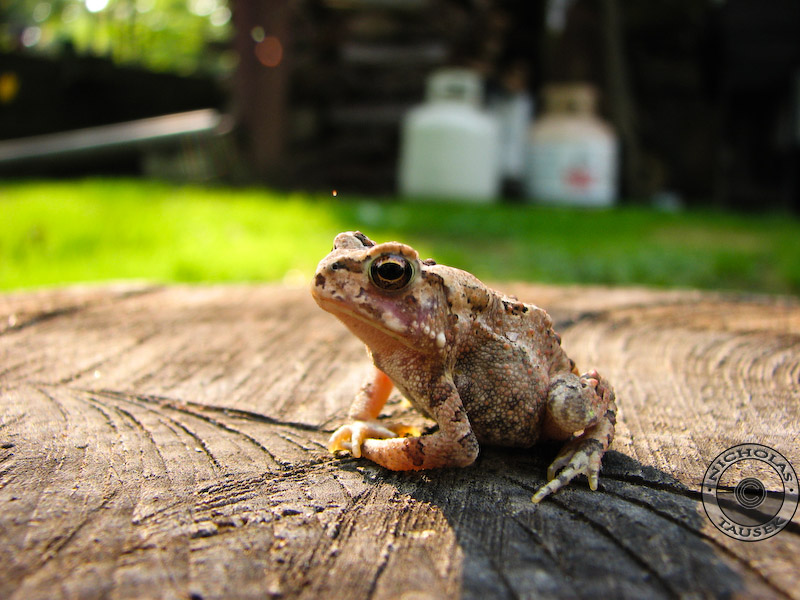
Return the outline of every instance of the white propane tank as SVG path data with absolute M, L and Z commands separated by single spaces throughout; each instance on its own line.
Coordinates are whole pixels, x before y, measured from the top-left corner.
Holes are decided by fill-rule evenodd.
M 495 120 L 480 109 L 482 98 L 482 82 L 477 73 L 466 69 L 445 69 L 436 72 L 428 79 L 425 103 L 410 110 L 404 118 L 402 126 L 398 180 L 401 194 L 406 196 L 488 201 L 498 196 L 500 180 L 498 129 Z
M 530 130 L 526 176 L 526 195 L 531 199 L 554 203 L 589 206 L 610 206 L 617 200 L 618 142 L 613 128 L 595 114 L 596 92 L 592 86 L 584 84 L 548 85 L 543 91 L 545 110 L 543 117 L 534 122 Z

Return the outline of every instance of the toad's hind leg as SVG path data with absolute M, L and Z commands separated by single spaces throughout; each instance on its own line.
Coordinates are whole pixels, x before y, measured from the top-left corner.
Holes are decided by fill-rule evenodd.
M 537 491 L 531 500 L 536 503 L 565 485 L 580 474 L 586 475 L 592 490 L 597 489 L 601 459 L 613 440 L 617 411 L 614 391 L 610 384 L 594 370 L 579 377 L 573 374 L 560 375 L 552 380 L 549 392 L 546 433 L 553 437 L 562 439 L 578 431 L 584 431 L 566 444 L 548 469 L 547 475 L 548 483 Z

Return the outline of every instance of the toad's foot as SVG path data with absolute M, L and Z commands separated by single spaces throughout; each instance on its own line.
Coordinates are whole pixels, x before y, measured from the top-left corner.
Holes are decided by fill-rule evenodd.
M 605 450 L 603 444 L 598 440 L 581 436 L 565 446 L 548 469 L 547 475 L 548 483 L 539 489 L 532 498 L 533 503 L 537 503 L 550 494 L 554 493 L 580 474 L 586 475 L 589 481 L 589 486 L 592 490 L 596 490 L 598 486 L 598 478 L 601 460 Z
M 592 370 L 582 375 L 581 380 L 585 382 L 594 389 L 596 395 L 600 398 L 607 404 L 613 404 L 615 409 L 616 407 L 614 403 L 615 399 L 615 393 L 613 388 L 607 380 L 599 374 L 596 369 L 592 369 Z
M 579 378 L 573 374 L 558 376 L 552 381 L 548 401 L 548 413 L 555 432 L 568 433 L 583 430 L 581 434 L 565 445 L 547 471 L 548 483 L 539 489 L 531 499 L 536 504 L 550 494 L 558 490 L 580 474 L 587 476 L 591 490 L 597 490 L 601 459 L 613 440 L 617 410 L 613 388 L 594 369 Z
M 419 435 L 419 431 L 415 428 L 398 425 L 385 426 L 377 421 L 372 420 L 366 421 L 356 420 L 337 429 L 329 438 L 328 447 L 331 452 L 342 450 L 349 452 L 354 458 L 360 458 L 362 454 L 361 448 L 366 439 L 385 439 L 408 435 Z

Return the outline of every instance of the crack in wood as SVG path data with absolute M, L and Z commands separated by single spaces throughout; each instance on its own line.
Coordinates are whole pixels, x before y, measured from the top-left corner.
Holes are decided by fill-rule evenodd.
M 190 410 L 173 402 L 158 404 L 162 408 L 167 408 L 181 414 L 193 417 L 206 422 L 216 428 L 238 436 L 247 441 L 266 455 L 274 465 L 279 468 L 286 466 L 279 462 L 271 451 L 257 440 L 251 436 L 197 411 Z M 112 396 L 123 401 L 145 406 L 147 410 L 155 412 L 163 417 L 164 415 L 153 410 L 152 405 L 141 401 L 140 397 L 117 392 Z M 201 407 L 202 405 L 196 404 L 195 406 Z
M 690 490 L 644 479 L 640 477 L 629 477 L 605 474 L 602 478 L 623 483 L 622 491 L 616 491 L 602 484 L 598 491 L 592 492 L 592 496 L 599 494 L 606 494 L 637 506 L 666 520 L 695 538 L 710 544 L 752 575 L 758 578 L 766 586 L 783 598 L 791 598 L 790 593 L 772 581 L 748 561 L 737 554 L 713 536 L 706 533 L 701 529 L 690 525 L 680 518 L 655 506 L 652 501 L 644 501 L 626 492 L 631 490 L 644 488 L 657 493 L 666 493 L 673 497 L 684 498 L 693 502 L 692 508 L 699 516 L 700 508 L 701 494 Z M 593 519 L 586 514 L 575 511 L 567 501 L 553 497 L 553 502 L 559 506 L 594 523 Z M 530 492 L 536 491 L 537 486 L 503 474 L 504 479 L 521 487 Z M 682 597 L 681 589 L 670 585 L 668 588 L 671 594 Z M 609 538 L 619 543 L 618 538 L 607 532 Z
M 84 529 L 91 520 L 101 511 L 106 509 L 117 495 L 119 490 L 114 488 L 109 496 L 105 497 L 100 505 L 88 510 L 78 524 L 73 526 L 66 534 L 60 534 L 53 537 L 45 546 L 41 554 L 40 568 L 56 557 L 66 546 L 72 542 L 80 531 Z
M 41 324 L 63 317 L 76 315 L 81 312 L 111 301 L 123 301 L 127 299 L 154 293 L 163 289 L 163 286 L 152 286 L 143 288 L 114 293 L 110 296 L 104 296 L 98 299 L 93 300 L 89 300 L 83 303 L 69 306 L 65 306 L 49 310 L 43 310 L 23 321 L 19 321 L 0 329 L 0 337 L 34 327 Z M 0 375 L 4 374 L 0 371 Z
M 751 564 L 722 543 L 715 537 L 706 533 L 701 529 L 695 529 L 673 515 L 635 497 L 612 490 L 606 490 L 606 493 L 610 494 L 654 513 L 687 532 L 702 539 L 716 548 L 749 572 L 760 579 L 763 583 L 784 598 L 792 598 L 787 590 L 782 589 L 773 582 L 757 569 L 753 568 Z M 695 499 L 698 504 L 701 500 L 701 494 L 698 493 L 698 497 Z M 699 505 L 694 508 L 699 512 Z M 671 491 L 660 489 L 658 491 Z
M 648 487 L 649 489 L 663 491 L 672 494 L 685 497 L 692 500 L 699 502 L 702 497 L 701 491 L 693 490 L 677 482 L 673 484 L 657 481 L 649 480 L 642 476 L 623 473 L 602 473 L 602 479 L 612 481 L 621 482 Z M 601 491 L 603 489 L 601 480 Z
M 299 422 L 283 420 L 252 411 L 228 407 L 205 404 L 193 401 L 149 394 L 130 394 L 125 392 L 107 389 L 89 389 L 80 390 L 85 392 L 114 397 L 118 396 L 160 406 L 165 406 L 177 411 L 185 410 L 182 405 L 204 411 L 221 413 L 233 417 L 255 422 L 307 431 L 319 431 L 318 425 Z M 188 413 L 197 416 L 194 412 Z
M 644 571 L 670 596 L 674 598 L 682 598 L 684 590 L 676 586 L 666 579 L 659 573 L 657 568 L 653 566 L 639 554 L 635 548 L 629 548 L 624 539 L 616 536 L 605 526 L 599 521 L 584 513 L 575 509 L 558 497 L 552 496 L 551 501 L 586 524 L 597 532 L 615 547 L 620 549 L 633 563 L 638 565 Z

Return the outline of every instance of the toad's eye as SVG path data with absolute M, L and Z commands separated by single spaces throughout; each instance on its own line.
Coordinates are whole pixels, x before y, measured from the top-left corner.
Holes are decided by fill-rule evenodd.
M 398 291 L 406 287 L 412 280 L 414 273 L 414 267 L 406 258 L 400 255 L 390 254 L 376 258 L 370 266 L 369 272 L 371 281 L 379 288 L 386 291 Z

